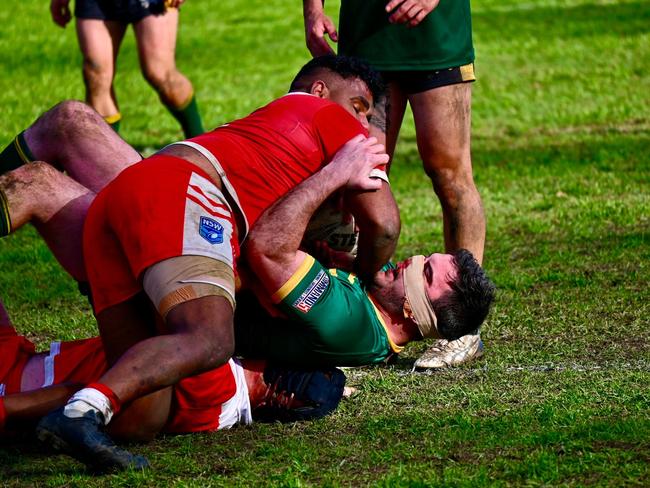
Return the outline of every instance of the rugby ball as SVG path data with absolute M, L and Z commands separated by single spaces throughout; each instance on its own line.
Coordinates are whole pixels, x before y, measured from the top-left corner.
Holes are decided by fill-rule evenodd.
M 322 205 L 317 210 L 312 217 L 306 229 L 303 241 L 307 246 L 314 241 L 326 241 L 331 249 L 339 251 L 343 251 L 352 253 L 356 255 L 358 236 L 358 232 L 352 215 L 338 208 L 333 201 L 328 200 Z

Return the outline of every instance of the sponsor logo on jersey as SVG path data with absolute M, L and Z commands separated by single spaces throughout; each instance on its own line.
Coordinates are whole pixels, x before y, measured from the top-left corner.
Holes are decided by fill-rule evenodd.
M 224 227 L 220 223 L 213 219 L 206 217 L 201 216 L 199 226 L 199 235 L 211 244 L 219 244 L 223 242 L 223 237 Z
M 306 314 L 319 299 L 327 288 L 329 281 L 329 276 L 321 269 L 317 275 L 307 288 L 293 304 L 293 307 Z

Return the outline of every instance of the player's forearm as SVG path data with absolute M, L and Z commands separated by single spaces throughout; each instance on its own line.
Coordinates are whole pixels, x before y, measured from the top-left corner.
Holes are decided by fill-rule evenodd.
M 328 165 L 293 189 L 270 206 L 260 217 L 249 234 L 247 247 L 249 254 L 263 255 L 274 261 L 284 261 L 289 259 L 299 248 L 307 225 L 314 212 L 329 195 L 343 185 L 345 181 L 332 165 Z M 283 232 L 278 231 L 283 228 Z
M 321 13 L 324 11 L 324 0 L 303 0 L 303 13 L 305 17 L 310 16 L 314 14 Z
M 358 253 L 353 265 L 353 269 L 357 275 L 364 279 L 369 279 L 387 263 L 391 260 L 395 250 L 399 233 L 387 231 L 383 228 L 377 228 L 375 233 L 367 231 L 359 231 Z
M 4 399 L 7 425 L 11 427 L 18 423 L 35 420 L 40 418 L 58 407 L 65 405 L 70 396 L 83 386 L 79 384 L 62 384 L 21 393 L 7 395 Z
M 391 259 L 396 247 L 400 232 L 401 225 L 399 211 L 388 183 L 384 182 L 380 190 L 370 193 L 360 193 L 349 195 L 347 199 L 347 205 L 355 217 L 359 230 L 358 254 L 354 264 L 355 273 L 364 278 L 369 278 Z

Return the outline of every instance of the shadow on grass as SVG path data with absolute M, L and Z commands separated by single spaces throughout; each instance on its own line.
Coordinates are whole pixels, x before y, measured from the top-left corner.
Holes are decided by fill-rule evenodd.
M 0 472 L 3 483 L 14 481 L 16 485 L 39 484 L 43 477 L 54 474 L 61 475 L 69 475 L 88 474 L 82 465 L 72 465 L 62 456 L 49 450 L 38 442 L 33 436 L 24 435 L 0 438 Z M 2 486 L 11 486 L 10 482 Z

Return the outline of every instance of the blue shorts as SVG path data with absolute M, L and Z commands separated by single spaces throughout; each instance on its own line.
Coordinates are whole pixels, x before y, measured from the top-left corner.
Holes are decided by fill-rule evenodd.
M 94 19 L 112 21 L 118 21 L 124 23 L 135 23 L 150 15 L 159 15 L 165 12 L 165 4 L 164 0 L 76 0 L 75 7 L 75 17 L 82 19 Z

